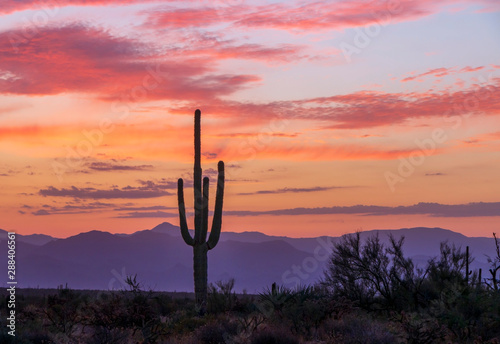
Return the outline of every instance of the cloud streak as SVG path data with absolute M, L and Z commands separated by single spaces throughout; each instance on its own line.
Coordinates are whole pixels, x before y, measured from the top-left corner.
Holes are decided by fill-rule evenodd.
M 326 123 L 321 129 L 357 129 L 370 128 L 391 125 L 403 125 L 412 119 L 460 116 L 470 112 L 492 115 L 500 114 L 500 78 L 491 78 L 488 82 L 459 91 L 451 92 L 425 92 L 395 93 L 368 91 L 360 91 L 348 94 L 286 101 L 277 101 L 266 103 L 256 103 L 216 100 L 204 107 L 204 112 L 216 114 L 220 118 L 231 118 L 237 114 L 240 121 L 244 124 L 267 124 L 278 121 L 305 120 Z M 182 106 L 172 107 L 168 110 L 174 114 L 184 114 L 194 107 L 195 103 Z M 276 135 L 276 130 L 268 133 L 264 131 L 261 135 Z
M 47 189 L 38 190 L 40 195 L 46 197 L 70 197 L 80 199 L 131 199 L 154 198 L 170 195 L 172 193 L 165 191 L 165 189 L 152 183 L 141 187 L 134 187 L 128 186 L 120 188 L 114 188 L 105 190 L 101 190 L 93 188 L 80 188 L 73 186 L 70 188 L 63 188 L 59 189 L 50 185 Z
M 451 205 L 435 203 L 420 203 L 409 206 L 401 206 L 393 207 L 370 205 L 340 206 L 311 208 L 299 208 L 285 209 L 266 211 L 225 211 L 226 215 L 238 216 L 281 215 L 315 215 L 350 214 L 366 216 L 408 215 L 428 215 L 434 217 L 459 217 L 500 216 L 500 202 L 480 202 L 474 203 Z
M 355 2 L 345 0 L 332 2 L 273 3 L 258 6 L 242 3 L 224 7 L 172 8 L 159 9 L 148 13 L 147 25 L 157 28 L 190 28 L 202 26 L 207 27 L 224 24 L 230 27 L 242 28 L 282 30 L 301 33 L 306 32 L 322 32 L 328 30 L 341 30 L 349 28 L 365 26 L 376 23 L 381 24 L 396 23 L 415 20 L 438 12 L 448 2 L 414 1 L 400 1 L 396 2 L 384 1 L 363 1 Z
M 42 208 L 31 212 L 31 214 L 36 216 L 55 215 L 81 214 L 92 213 L 98 210 L 108 209 L 114 206 L 113 204 L 100 202 L 95 202 L 79 204 L 72 202 L 63 206 L 51 206 L 46 204 L 42 206 Z M 24 205 L 23 208 L 31 209 L 31 206 Z
M 154 212 L 131 212 L 117 216 L 115 217 L 118 218 L 165 218 L 178 217 L 178 214 L 174 213 L 169 213 L 162 211 L 156 211 Z
M 261 190 L 253 192 L 239 193 L 237 194 L 240 195 L 253 195 L 272 194 L 295 193 L 299 193 L 318 192 L 332 190 L 336 189 L 340 189 L 351 188 L 349 187 L 335 186 L 331 186 L 327 187 L 315 186 L 317 187 L 303 188 L 283 188 L 272 190 Z
M 404 82 L 412 81 L 427 76 L 431 75 L 438 78 L 443 77 L 450 75 L 462 73 L 475 72 L 481 70 L 485 68 L 484 66 L 474 67 L 467 66 L 458 70 L 451 68 L 445 68 L 443 67 L 429 70 L 429 71 L 412 76 L 407 77 L 402 79 L 401 81 Z
M 114 164 L 106 162 L 93 162 L 88 165 L 89 169 L 97 171 L 138 171 L 151 170 L 153 167 L 153 165 L 122 165 Z

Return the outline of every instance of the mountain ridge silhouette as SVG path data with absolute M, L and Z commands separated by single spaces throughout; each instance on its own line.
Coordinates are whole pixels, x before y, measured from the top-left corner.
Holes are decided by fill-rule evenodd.
M 54 288 L 67 283 L 70 288 L 81 289 L 121 289 L 126 286 L 124 281 L 127 275 L 135 275 L 142 284 L 158 290 L 173 291 L 193 291 L 192 273 L 192 253 L 189 247 L 183 244 L 179 228 L 165 221 L 149 230 L 140 230 L 130 234 L 112 234 L 106 231 L 92 230 L 62 239 L 45 236 L 39 241 L 32 239 L 38 237 L 17 235 L 17 245 L 16 260 L 18 287 Z M 235 277 L 235 291 L 259 292 L 274 282 L 292 287 L 294 283 L 310 284 L 321 278 L 328 254 L 327 248 L 341 237 L 290 238 L 283 236 L 273 236 L 258 232 L 223 232 L 218 249 L 210 252 L 208 256 L 209 272 L 209 282 Z M 392 230 L 379 229 L 361 232 L 361 238 L 378 234 L 382 242 L 388 242 L 390 233 L 397 238 L 405 236 L 403 249 L 406 256 L 413 257 L 418 264 L 425 264 L 428 259 L 438 255 L 440 242 L 445 241 L 462 247 L 469 246 L 474 259 L 472 269 L 488 268 L 485 253 L 493 257 L 495 250 L 493 238 L 470 237 L 442 228 L 415 227 Z M 6 245 L 0 245 L 0 255 L 7 257 Z M 6 274 L 7 261 L 0 269 Z M 0 240 L 7 233 L 1 230 Z

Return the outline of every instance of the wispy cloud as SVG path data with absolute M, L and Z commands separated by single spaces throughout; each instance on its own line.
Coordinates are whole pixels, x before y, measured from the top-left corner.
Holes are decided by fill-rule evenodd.
M 403 78 L 401 81 L 404 82 L 412 81 L 417 79 L 421 79 L 423 77 L 431 75 L 435 77 L 443 77 L 454 74 L 473 72 L 481 70 L 485 68 L 484 66 L 473 67 L 467 66 L 458 70 L 454 68 L 448 68 L 442 67 L 429 70 L 429 71 Z
M 261 190 L 253 192 L 250 192 L 238 193 L 238 195 L 251 195 L 272 194 L 295 193 L 299 193 L 316 192 L 326 191 L 336 189 L 340 189 L 349 188 L 351 187 L 335 186 L 331 186 L 327 187 L 315 186 L 317 187 L 301 188 L 283 188 L 272 190 Z
M 110 211 L 120 213 L 120 214 L 113 217 L 122 218 L 158 217 L 171 217 L 177 214 L 175 211 L 173 215 L 163 210 L 173 210 L 177 211 L 177 207 L 159 206 L 118 206 L 112 203 L 96 202 L 86 202 L 85 198 L 97 198 L 84 195 L 86 196 L 81 198 L 81 200 L 74 202 L 67 202 L 67 204 L 60 206 L 54 206 L 45 204 L 39 207 L 39 209 L 31 211 L 31 214 L 36 216 L 82 214 L 93 213 L 97 211 Z M 100 198 L 121 198 L 122 194 L 117 194 Z M 22 208 L 32 209 L 34 207 L 25 205 Z M 127 194 L 126 198 L 144 198 L 142 197 L 134 197 L 138 195 L 131 197 Z M 26 212 L 20 210 L 20 214 L 26 214 Z
M 114 188 L 102 190 L 91 188 L 80 188 L 73 186 L 69 189 L 63 188 L 59 189 L 53 186 L 50 186 L 46 189 L 40 189 L 39 194 L 46 197 L 70 197 L 82 199 L 129 199 L 152 198 L 165 196 L 171 194 L 162 187 L 150 182 L 144 186 L 138 187 L 134 187 L 128 186 L 120 188 Z
M 113 210 L 118 211 L 143 211 L 162 210 L 168 210 L 177 209 L 176 207 L 158 206 L 144 206 L 142 207 L 124 207 L 116 208 Z
M 5 106 L 1 106 L 0 109 L 0 116 L 7 114 L 13 113 L 19 110 L 23 109 L 27 107 L 27 105 L 23 104 L 13 104 L 15 105 Z
M 258 132 L 254 132 L 252 133 L 227 133 L 214 135 L 214 137 L 223 138 L 250 138 L 262 136 L 277 137 L 289 138 L 293 138 L 297 137 L 301 134 L 297 132 L 291 133 L 274 132 L 268 133 Z
M 221 117 L 231 117 L 236 115 L 248 124 L 259 124 L 268 123 L 272 119 L 301 120 L 316 121 L 327 124 L 322 126 L 323 129 L 354 129 L 369 128 L 397 124 L 404 124 L 411 119 L 442 117 L 448 117 L 456 114 L 450 104 L 462 107 L 473 99 L 479 100 L 474 105 L 474 111 L 490 115 L 500 114 L 500 78 L 493 78 L 486 84 L 473 86 L 468 89 L 454 92 L 427 92 L 395 93 L 368 91 L 361 91 L 347 94 L 288 101 L 278 101 L 266 103 L 244 103 L 220 100 L 212 102 L 205 107 L 205 112 L 214 113 Z M 188 113 L 195 103 L 168 109 L 172 113 Z
M 118 218 L 160 218 L 172 217 L 176 217 L 180 216 L 176 213 L 169 213 L 162 211 L 157 211 L 153 212 L 131 212 L 121 215 L 115 217 Z
M 44 209 L 39 209 L 41 210 L 38 210 L 31 213 L 36 216 L 41 216 L 50 215 L 50 211 L 49 213 L 48 211 Z
M 285 209 L 266 211 L 226 211 L 225 215 L 242 216 L 275 215 L 315 215 L 338 214 L 351 214 L 367 216 L 398 215 L 427 215 L 435 217 L 467 217 L 490 216 L 500 216 L 500 202 L 480 202 L 478 203 L 472 203 L 452 205 L 433 203 L 420 203 L 409 206 L 400 206 L 394 207 L 370 205 L 340 206 L 311 208 L 299 208 Z
M 93 162 L 88 165 L 88 169 L 99 171 L 138 171 L 151 170 L 153 167 L 153 165 L 123 165 L 105 162 Z
M 67 202 L 67 204 L 60 206 L 54 206 L 45 204 L 40 207 L 42 208 L 31 212 L 33 215 L 38 216 L 46 215 L 79 214 L 92 213 L 98 210 L 109 209 L 115 205 L 110 203 L 96 202 L 89 202 L 91 203 L 83 202 L 84 203 L 76 202 Z M 34 207 L 25 205 L 22 207 L 24 208 L 30 209 Z

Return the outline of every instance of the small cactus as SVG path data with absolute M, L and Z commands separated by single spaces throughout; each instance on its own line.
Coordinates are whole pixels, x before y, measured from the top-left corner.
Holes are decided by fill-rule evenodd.
M 469 257 L 470 259 L 469 250 L 469 246 L 466 246 L 466 255 L 465 260 L 466 258 L 465 276 L 465 280 L 466 286 L 469 286 L 469 277 L 472 273 L 473 272 L 469 270 Z
M 184 240 L 187 244 L 193 247 L 194 260 L 193 258 L 194 282 L 196 304 L 202 314 L 206 308 L 208 275 L 207 272 L 207 252 L 215 247 L 219 240 L 221 229 L 224 186 L 224 181 L 225 177 L 223 160 L 218 162 L 218 175 L 214 214 L 210 234 L 207 241 L 208 222 L 209 177 L 204 177 L 202 185 L 202 172 L 200 159 L 201 153 L 201 139 L 200 135 L 201 129 L 201 111 L 197 109 L 195 113 L 194 135 L 195 157 L 193 182 L 194 190 L 195 220 L 195 229 L 194 238 L 190 235 L 187 224 L 183 190 L 183 178 L 178 179 L 178 203 L 181 233 Z

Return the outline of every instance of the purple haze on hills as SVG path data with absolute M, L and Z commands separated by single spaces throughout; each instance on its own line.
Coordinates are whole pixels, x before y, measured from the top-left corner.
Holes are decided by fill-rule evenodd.
M 99 231 L 91 231 L 63 239 L 35 235 L 27 236 L 17 235 L 17 265 L 18 287 L 33 287 L 54 288 L 62 284 L 77 289 L 122 289 L 127 275 L 137 274 L 138 280 L 145 286 L 154 290 L 177 291 L 193 291 L 192 264 L 192 249 L 183 242 L 178 227 L 165 222 L 150 230 L 143 230 L 130 234 L 115 234 Z M 218 246 L 209 253 L 209 282 L 236 278 L 235 290 L 239 292 L 246 290 L 251 293 L 258 292 L 274 282 L 292 287 L 298 284 L 310 284 L 321 278 L 326 261 L 327 247 L 340 238 L 332 237 L 302 238 L 275 237 L 256 232 L 223 232 Z M 440 242 L 445 241 L 464 247 L 468 245 L 475 260 L 472 269 L 488 267 L 485 255 L 495 256 L 495 248 L 493 238 L 471 238 L 442 228 L 407 228 L 396 230 L 377 230 L 362 232 L 362 237 L 378 234 L 383 242 L 388 242 L 388 233 L 398 238 L 405 235 L 404 253 L 423 265 L 430 257 L 438 255 Z M 6 245 L 1 245 L 0 254 L 7 258 Z M 7 233 L 3 230 L 0 234 L 2 242 Z M 1 269 L 5 270 L 7 265 L 5 261 Z

